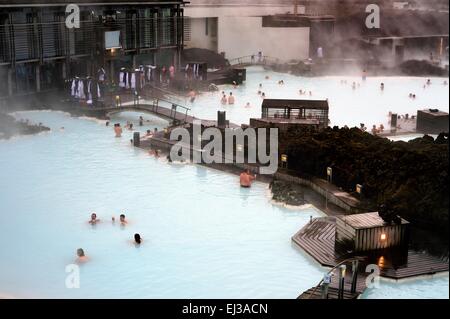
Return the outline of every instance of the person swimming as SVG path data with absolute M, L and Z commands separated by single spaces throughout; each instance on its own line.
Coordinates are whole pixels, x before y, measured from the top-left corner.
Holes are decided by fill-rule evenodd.
M 143 126 L 144 120 L 142 116 L 140 116 L 139 119 L 139 126 Z
M 251 106 L 249 102 L 247 102 L 245 106 L 246 108 L 250 108 Z
M 138 245 L 140 245 L 141 244 L 143 239 L 142 238 L 140 235 L 141 234 L 135 233 L 134 236 L 134 243 Z
M 383 92 L 384 88 L 384 83 L 381 83 L 380 86 L 380 88 Z
M 240 186 L 243 187 L 247 188 L 251 187 L 251 185 L 253 181 L 256 177 L 256 175 L 251 174 L 249 169 L 246 169 L 245 171 L 240 174 Z
M 128 222 L 125 218 L 125 214 L 121 214 L 119 217 L 120 223 L 123 224 L 127 224 Z
M 84 250 L 82 248 L 78 248 L 77 251 L 77 257 L 76 262 L 79 263 L 83 263 L 88 261 L 89 259 L 85 254 Z
M 265 96 L 265 93 L 263 92 L 262 91 L 261 96 L 264 100 Z
M 230 92 L 230 94 L 228 98 L 228 104 L 232 105 L 233 104 L 235 103 L 235 99 L 233 95 L 232 96 L 232 92 Z
M 91 225 L 95 225 L 96 223 L 100 222 L 100 219 L 98 219 L 96 214 L 94 211 L 91 215 L 91 218 L 89 222 Z

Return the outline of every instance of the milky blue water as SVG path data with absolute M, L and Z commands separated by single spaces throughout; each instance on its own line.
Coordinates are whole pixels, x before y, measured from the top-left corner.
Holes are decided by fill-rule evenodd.
M 0 297 L 81 298 L 293 298 L 319 281 L 325 270 L 291 243 L 291 237 L 313 217 L 322 216 L 321 212 L 312 206 L 294 210 L 271 204 L 267 195 L 268 185 L 256 182 L 251 189 L 239 188 L 237 176 L 194 165 L 170 164 L 130 145 L 131 131 L 125 131 L 122 138 L 114 138 L 113 127 L 105 127 L 104 122 L 83 118 L 72 118 L 63 112 L 16 112 L 15 117 L 28 119 L 52 127 L 50 133 L 14 138 L 0 143 Z M 446 276 L 403 283 L 382 283 L 380 288 L 366 292 L 364 298 L 448 298 L 449 278 Z M 80 289 L 66 288 L 66 266 L 72 264 L 81 246 L 91 260 L 80 267 Z M 167 126 L 165 121 L 145 115 L 149 122 L 140 131 Z M 139 113 L 122 113 L 111 122 L 137 121 Z M 124 228 L 110 220 L 122 213 L 126 213 L 129 223 Z M 145 239 L 141 247 L 135 247 L 130 241 L 137 231 Z M 94 227 L 88 224 L 89 215 L 94 210 L 102 221 Z M 204 110 L 195 115 L 200 117 L 208 111 Z
M 415 115 L 419 109 L 436 108 L 449 113 L 449 90 L 448 85 L 444 85 L 444 81 L 449 82 L 448 78 L 430 78 L 432 85 L 425 85 L 427 78 L 417 77 L 368 77 L 365 82 L 359 77 L 328 76 L 320 77 L 303 77 L 274 72 L 269 72 L 260 67 L 252 67 L 247 69 L 247 82 L 235 88 L 229 85 L 221 85 L 219 92 L 203 93 L 193 103 L 189 103 L 186 98 L 186 104 L 191 107 L 197 117 L 207 119 L 216 119 L 218 110 L 227 111 L 227 117 L 232 123 L 243 124 L 249 124 L 249 118 L 260 117 L 262 99 L 257 90 L 264 92 L 267 98 L 296 99 L 329 99 L 329 117 L 332 125 L 345 126 L 358 126 L 363 122 L 368 128 L 382 124 L 388 128 L 389 112 L 396 112 L 400 115 L 406 114 Z M 235 105 L 222 105 L 220 102 L 222 90 L 228 95 L 231 91 L 235 97 Z M 417 94 L 415 100 L 409 98 L 409 93 Z M 308 92 L 307 96 L 299 94 L 299 89 Z M 361 84 L 352 90 L 352 82 Z M 383 81 L 385 89 L 381 92 L 380 85 Z M 278 80 L 283 80 L 285 84 L 279 85 Z M 341 80 L 345 80 L 347 84 L 341 84 Z M 250 103 L 250 107 L 246 107 L 247 102 Z M 262 90 L 258 85 L 262 83 Z M 309 96 L 310 90 L 313 96 Z
M 320 212 L 313 208 L 290 210 L 270 204 L 267 194 L 267 185 L 258 182 L 250 189 L 240 189 L 236 176 L 194 165 L 171 165 L 129 145 L 132 132 L 126 132 L 121 139 L 114 138 L 113 130 L 96 121 L 71 118 L 63 113 L 47 112 L 28 112 L 17 114 L 52 127 L 52 132 L 0 142 L 0 209 L 1 213 L 0 236 L 0 292 L 21 297 L 65 297 L 192 298 L 257 298 L 261 297 L 292 298 L 316 283 L 323 271 L 302 252 L 292 246 L 290 237 L 313 216 L 319 216 Z M 65 289 L 65 266 L 74 262 L 76 250 L 81 246 L 92 260 L 81 266 L 81 289 Z M 124 211 L 130 224 L 123 228 L 111 222 L 111 216 L 117 216 Z M 130 241 L 136 231 L 145 239 L 143 245 L 137 249 Z M 94 227 L 87 223 L 92 210 L 101 218 L 101 223 Z M 157 127 L 160 121 L 148 126 Z

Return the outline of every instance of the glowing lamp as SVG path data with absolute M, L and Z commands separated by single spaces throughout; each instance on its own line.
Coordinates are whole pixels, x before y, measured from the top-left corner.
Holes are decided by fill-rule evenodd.
M 385 241 L 387 237 L 385 233 L 382 233 L 380 237 L 380 239 L 384 241 L 384 239 Z

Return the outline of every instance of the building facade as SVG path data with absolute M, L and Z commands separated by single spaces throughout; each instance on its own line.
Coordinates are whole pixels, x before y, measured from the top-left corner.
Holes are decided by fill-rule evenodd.
M 276 57 L 282 60 L 289 60 L 294 59 L 299 60 L 309 58 L 310 29 L 308 25 L 285 26 L 277 25 L 269 25 L 265 23 L 265 19 L 270 16 L 295 12 L 301 14 L 305 12 L 305 7 L 300 5 L 294 6 L 294 1 L 234 1 L 230 0 L 218 1 L 193 0 L 185 10 L 186 22 L 186 48 L 199 48 L 208 49 L 218 53 L 223 53 L 227 59 L 233 59 L 262 52 L 266 56 Z
M 135 0 L 131 1 L 117 0 L 79 0 L 75 2 L 79 6 L 80 28 L 68 28 L 66 24 L 66 6 L 74 1 L 64 0 L 49 1 L 45 0 L 0 0 L 0 100 L 54 90 L 62 86 L 65 80 L 75 76 L 84 76 L 95 75 L 100 68 L 105 70 L 107 79 L 113 81 L 121 67 L 134 68 L 141 64 L 149 64 L 157 66 L 170 65 L 178 66 L 181 51 L 183 47 L 183 20 L 184 2 L 175 0 Z

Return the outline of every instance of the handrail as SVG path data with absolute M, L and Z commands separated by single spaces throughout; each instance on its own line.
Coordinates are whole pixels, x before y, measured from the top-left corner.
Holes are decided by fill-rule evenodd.
M 152 99 L 169 103 L 173 106 L 174 105 L 183 109 L 187 111 L 190 111 L 191 109 L 187 107 L 177 103 L 175 103 L 172 101 L 161 98 L 159 98 L 149 97 L 145 92 L 142 94 L 143 93 L 139 94 L 147 98 L 151 98 Z
M 346 260 L 342 261 L 336 265 L 325 274 L 327 275 L 331 273 L 338 267 L 344 264 L 345 263 L 350 262 L 348 261 L 358 260 L 360 261 L 364 259 L 365 258 L 359 257 L 351 257 L 353 258 L 344 259 Z M 312 292 L 308 297 L 309 300 L 314 294 L 318 288 L 322 283 L 324 279 L 322 278 L 320 282 L 317 284 Z
M 254 57 L 255 60 L 254 61 L 250 61 L 247 63 L 256 64 L 254 65 L 262 64 L 266 64 L 266 62 L 277 62 L 281 60 L 278 58 L 267 56 L 263 55 L 261 59 L 260 60 L 257 54 L 252 54 L 254 55 L 248 55 L 235 58 L 228 60 L 228 61 L 230 64 L 230 66 L 242 64 L 244 64 L 243 61 L 244 59 L 248 59 Z M 233 62 L 238 61 L 238 63 L 235 63 Z

